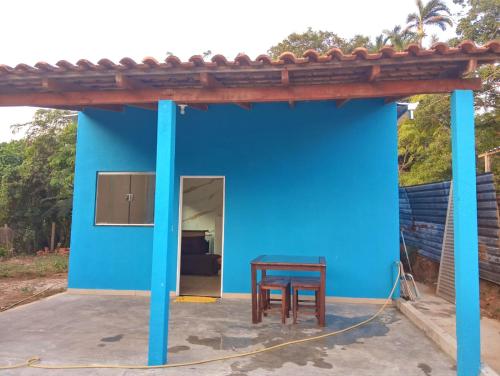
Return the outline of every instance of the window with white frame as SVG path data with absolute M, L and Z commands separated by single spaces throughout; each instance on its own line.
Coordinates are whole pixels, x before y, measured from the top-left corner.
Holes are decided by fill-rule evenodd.
M 155 173 L 131 172 L 99 172 L 97 176 L 96 204 L 95 221 L 95 225 L 152 225 L 154 221 Z

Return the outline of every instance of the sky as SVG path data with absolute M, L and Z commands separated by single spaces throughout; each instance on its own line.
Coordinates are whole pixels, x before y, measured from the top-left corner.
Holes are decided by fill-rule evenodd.
M 139 61 L 148 55 L 162 61 L 170 51 L 183 60 L 208 50 L 215 54 L 220 53 L 232 60 L 241 51 L 254 58 L 294 32 L 304 32 L 308 27 L 335 32 L 346 39 L 358 34 L 375 36 L 397 24 L 405 24 L 407 14 L 416 11 L 415 0 L 310 0 L 306 1 L 260 0 L 247 1 L 227 0 L 189 0 L 173 1 L 159 0 L 121 1 L 109 0 L 64 1 L 56 0 L 20 0 L 16 1 L 3 1 L 0 10 L 0 64 L 15 65 L 22 62 L 32 65 L 41 60 L 53 64 L 62 59 L 75 62 L 82 57 L 94 62 L 104 57 L 117 61 L 126 56 Z M 29 122 L 36 109 L 25 107 L 0 108 L 0 142 L 22 137 L 22 134 L 13 135 L 10 129 L 11 124 Z M 453 29 L 443 32 L 433 28 L 429 33 L 436 33 L 442 41 L 454 35 Z M 449 0 L 449 7 L 454 11 L 460 10 Z

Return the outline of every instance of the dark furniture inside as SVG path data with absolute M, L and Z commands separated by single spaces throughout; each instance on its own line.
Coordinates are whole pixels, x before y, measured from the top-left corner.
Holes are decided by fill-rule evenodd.
M 219 255 L 209 253 L 209 244 L 205 237 L 206 231 L 198 231 L 182 230 L 181 253 L 181 275 L 198 275 L 211 276 L 218 275 L 219 267 Z

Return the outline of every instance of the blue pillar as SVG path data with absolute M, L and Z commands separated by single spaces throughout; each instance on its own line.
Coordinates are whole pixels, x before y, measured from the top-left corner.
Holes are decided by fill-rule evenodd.
M 166 100 L 158 103 L 157 142 L 156 173 L 155 208 L 152 260 L 151 289 L 148 365 L 155 365 L 166 364 L 167 360 L 168 329 L 169 313 L 169 290 L 167 270 L 168 247 L 169 241 L 173 235 L 173 213 L 174 177 L 175 145 L 176 113 L 176 104 L 172 101 Z
M 480 325 L 479 292 L 478 248 L 476 183 L 475 148 L 473 93 L 469 90 L 457 90 L 452 93 L 451 104 L 452 158 L 454 221 L 455 286 L 456 296 L 456 326 L 457 348 L 457 375 L 477 376 L 480 372 Z

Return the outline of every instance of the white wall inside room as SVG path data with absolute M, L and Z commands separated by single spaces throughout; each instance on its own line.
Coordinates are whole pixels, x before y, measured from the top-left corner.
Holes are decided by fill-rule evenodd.
M 221 254 L 222 250 L 223 184 L 223 178 L 183 178 L 183 185 L 182 230 L 207 230 L 211 236 L 206 237 L 210 244 L 210 250 L 217 254 Z

